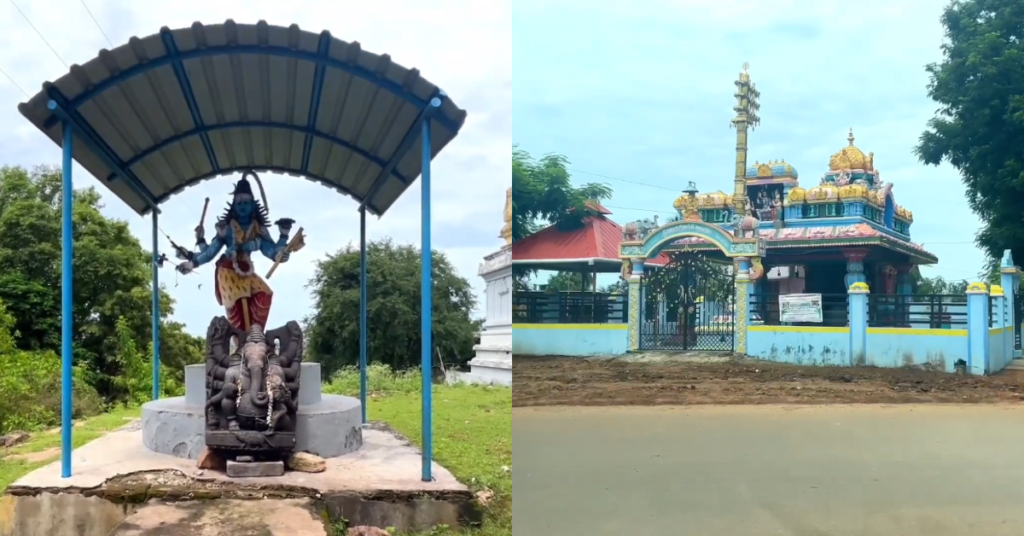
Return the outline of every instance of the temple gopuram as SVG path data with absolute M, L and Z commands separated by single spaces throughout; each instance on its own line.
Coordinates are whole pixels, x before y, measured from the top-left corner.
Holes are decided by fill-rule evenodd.
M 851 128 L 846 145 L 829 157 L 827 169 L 815 186 L 801 187 L 797 169 L 783 160 L 755 164 L 746 168 L 745 178 L 750 207 L 746 216 L 736 219 L 733 196 L 720 191 L 704 194 L 686 193 L 674 203 L 685 220 L 687 207 L 695 206 L 700 221 L 716 224 L 726 230 L 752 234 L 765 241 L 766 253 L 762 267 L 767 276 L 755 278 L 755 293 L 805 293 L 844 294 L 854 282 L 866 282 L 875 294 L 910 294 L 910 274 L 915 266 L 935 264 L 939 259 L 911 240 L 912 212 L 895 201 L 893 185 L 882 180 L 880 171 L 874 166 L 874 153 L 865 153 L 855 145 Z M 690 250 L 713 255 L 720 252 L 717 246 L 702 238 L 684 238 L 676 241 Z M 761 270 L 755 270 L 754 276 L 761 276 Z

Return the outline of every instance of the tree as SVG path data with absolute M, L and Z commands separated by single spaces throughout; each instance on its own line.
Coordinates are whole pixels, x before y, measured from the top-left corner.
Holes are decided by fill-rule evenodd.
M 146 348 L 151 340 L 151 256 L 131 233 L 126 222 L 107 218 L 101 214 L 101 197 L 93 188 L 75 190 L 73 209 L 74 258 L 73 337 L 75 363 L 82 366 L 82 373 L 107 401 L 122 400 L 128 394 L 111 380 L 123 373 L 123 366 L 114 357 L 119 346 L 117 326 L 121 319 L 137 348 Z M 18 167 L 0 167 L 0 296 L 13 320 L 14 341 L 19 350 L 61 352 L 61 174 L 57 168 L 42 166 L 30 172 Z M 161 318 L 164 323 L 161 352 L 172 380 L 181 380 L 185 364 L 203 362 L 202 339 L 184 333 L 180 324 L 167 323 L 165 319 L 173 310 L 173 300 L 161 290 L 160 300 Z
M 568 272 L 560 271 L 549 276 L 547 283 L 547 290 L 568 291 L 579 291 L 583 290 L 583 275 L 578 272 Z
M 915 152 L 922 162 L 934 165 L 947 161 L 960 171 L 966 188 L 969 206 L 983 220 L 983 227 L 976 237 L 977 244 L 992 258 L 999 259 L 1006 248 L 1012 250 L 1015 258 L 1024 258 L 1024 160 L 1024 28 L 1020 25 L 1024 17 L 1024 4 L 1017 0 L 954 0 L 946 8 L 941 19 L 946 31 L 946 43 L 942 44 L 943 61 L 926 66 L 930 77 L 927 93 L 941 106 L 921 137 Z
M 565 155 L 547 154 L 539 160 L 533 159 L 530 154 L 513 146 L 512 151 L 512 202 L 513 206 L 512 237 L 514 242 L 531 235 L 544 226 L 553 224 L 566 231 L 578 228 L 584 217 L 596 214 L 587 204 L 588 201 L 601 201 L 611 197 L 612 191 L 607 185 L 596 183 L 586 183 L 579 187 L 573 186 L 568 168 L 569 162 Z M 514 267 L 513 271 L 515 291 L 529 289 L 528 281 L 535 271 Z
M 612 191 L 606 184 L 588 183 L 578 187 L 573 186 L 568 168 L 569 162 L 564 155 L 548 154 L 535 161 L 528 153 L 513 146 L 512 162 L 513 241 L 519 240 L 535 232 L 542 223 L 559 225 L 562 230 L 570 230 L 578 226 L 584 218 L 596 213 L 587 205 L 588 201 L 601 201 L 611 197 Z
M 416 366 L 420 363 L 421 333 L 420 250 L 410 245 L 396 245 L 389 239 L 370 242 L 367 247 L 368 302 L 367 307 L 368 361 L 385 363 L 395 369 L 405 369 Z M 320 363 L 328 377 L 343 367 L 357 365 L 359 356 L 359 249 L 350 244 L 336 253 L 316 262 L 316 272 L 307 286 L 312 290 L 315 302 L 313 315 L 306 319 L 308 339 L 307 357 Z M 475 338 L 483 323 L 470 318 L 476 302 L 470 283 L 458 275 L 445 255 L 435 251 L 432 255 L 433 301 L 432 357 L 440 353 L 446 364 L 466 361 L 472 357 Z

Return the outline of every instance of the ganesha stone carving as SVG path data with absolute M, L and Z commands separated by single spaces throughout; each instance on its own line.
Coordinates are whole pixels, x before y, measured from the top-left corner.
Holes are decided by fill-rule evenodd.
M 206 443 L 209 448 L 233 454 L 259 455 L 264 458 L 284 457 L 294 449 L 296 416 L 303 344 L 303 334 L 297 322 L 288 322 L 284 327 L 264 332 L 260 324 L 252 324 L 246 332 L 239 331 L 226 317 L 217 317 L 212 320 L 207 332 L 207 360 Z

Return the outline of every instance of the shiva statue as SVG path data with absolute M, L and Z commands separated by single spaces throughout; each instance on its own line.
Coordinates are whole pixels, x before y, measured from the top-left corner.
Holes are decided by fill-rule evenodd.
M 207 207 L 195 231 L 197 251 L 190 251 L 171 243 L 183 261 L 176 269 L 186 274 L 213 261 L 216 298 L 227 314 L 213 318 L 207 334 L 205 445 L 228 456 L 254 455 L 264 459 L 279 459 L 294 449 L 303 336 L 299 323 L 291 321 L 279 328 L 266 330 L 273 294 L 265 280 L 255 273 L 252 256 L 258 252 L 275 263 L 265 277 L 270 277 L 279 264 L 289 261 L 290 254 L 305 246 L 302 228 L 289 240 L 293 220 L 286 218 L 275 221 L 279 234 L 276 240 L 271 236 L 265 193 L 257 175 L 249 170 L 236 184 L 226 211 L 215 224 L 215 235 L 206 242 L 203 221 Z M 259 187 L 263 203 L 255 199 L 247 175 L 251 175 Z
M 202 222 L 195 229 L 198 252 L 179 252 L 179 257 L 185 259 L 177 268 L 184 275 L 210 262 L 224 249 L 215 266 L 215 295 L 218 303 L 224 307 L 231 326 L 245 334 L 252 325 L 266 326 L 274 293 L 263 279 L 255 273 L 251 256 L 258 252 L 277 264 L 287 262 L 291 253 L 303 247 L 301 228 L 294 241 L 288 242 L 293 220 L 286 217 L 275 222 L 280 234 L 275 242 L 269 230 L 265 195 L 263 204 L 254 198 L 252 188 L 246 176 L 251 174 L 259 182 L 258 176 L 249 170 L 235 185 L 231 200 L 225 212 L 215 224 L 215 234 L 208 244 Z

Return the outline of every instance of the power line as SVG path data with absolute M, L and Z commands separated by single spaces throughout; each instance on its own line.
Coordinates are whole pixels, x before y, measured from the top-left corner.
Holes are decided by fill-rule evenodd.
M 97 28 L 111 47 L 111 48 L 115 48 L 112 42 L 105 32 L 102 28 L 98 21 L 95 17 L 86 3 L 85 0 L 80 0 L 81 4 L 85 9 Z
M 567 168 L 567 170 L 576 173 L 583 174 L 620 182 L 643 186 L 675 192 L 679 192 L 679 189 L 671 188 L 637 181 L 629 180 L 601 174 L 575 169 L 571 168 Z
M 13 79 L 14 78 L 0 67 L 0 73 L 2 73 L 11 83 L 13 85 L 24 94 L 26 98 L 30 98 L 30 95 Z
M 27 16 L 13 0 L 9 0 L 10 4 L 17 10 L 22 17 L 36 33 L 64 66 L 69 69 L 69 65 L 63 59 L 53 46 L 49 43 L 40 31 L 38 30 Z

